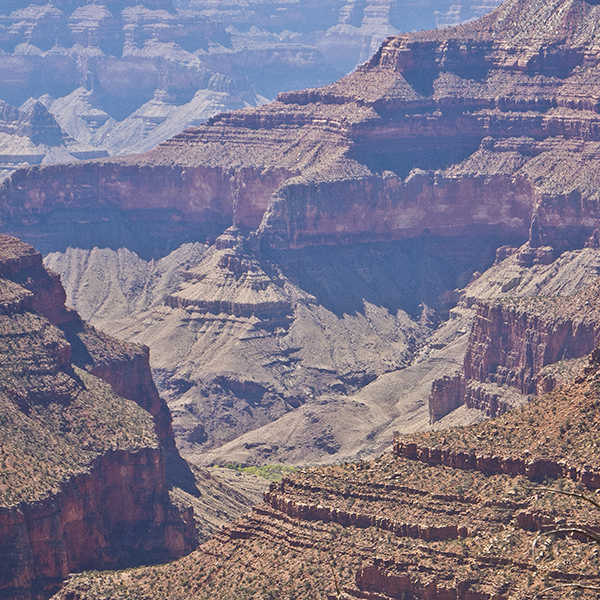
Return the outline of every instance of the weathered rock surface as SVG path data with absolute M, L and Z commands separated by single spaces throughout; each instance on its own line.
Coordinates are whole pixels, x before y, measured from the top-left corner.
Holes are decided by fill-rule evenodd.
M 486 269 L 486 252 L 481 252 L 481 269 L 462 255 L 444 280 L 435 258 L 428 290 L 415 289 L 418 274 L 407 267 L 407 249 L 439 244 L 479 244 L 482 239 L 499 248 L 501 285 L 471 283 L 478 292 L 466 292 L 461 311 L 473 310 L 475 296 L 540 295 L 541 289 L 578 292 L 595 267 L 581 264 L 579 279 L 561 290 L 554 271 L 569 268 L 562 254 L 597 244 L 596 201 L 594 28 L 598 7 L 584 3 L 511 1 L 477 22 L 455 28 L 389 38 L 370 62 L 330 87 L 284 93 L 271 105 L 221 115 L 141 156 L 19 171 L 2 189 L 4 227 L 37 239 L 45 250 L 85 239 L 81 244 L 141 248 L 144 256 L 159 255 L 182 239 L 197 240 L 220 233 L 232 222 L 247 238 L 238 249 L 214 246 L 179 289 L 169 289 L 169 306 L 151 309 L 138 324 L 109 325 L 113 333 L 165 349 L 153 365 L 181 426 L 178 435 L 206 448 L 222 445 L 227 455 L 296 460 L 308 446 L 341 453 L 342 444 L 327 409 L 308 407 L 311 394 L 332 406 L 368 385 L 372 374 L 386 377 L 368 389 L 364 411 L 382 443 L 400 414 L 391 394 L 384 405 L 373 400 L 394 380 L 411 386 L 424 365 L 407 341 L 421 342 L 428 333 L 415 326 L 425 303 L 441 314 L 460 299 L 460 291 L 475 272 Z M 494 413 L 522 402 L 527 394 L 552 385 L 541 369 L 559 358 L 584 354 L 597 341 L 591 323 L 565 326 L 591 328 L 581 349 L 567 348 L 571 332 L 559 343 L 555 325 L 537 319 L 522 326 L 523 310 L 515 318 L 507 344 L 530 334 L 539 336 L 534 355 L 504 352 L 502 343 L 482 341 L 489 347 L 469 350 L 478 378 L 474 386 L 453 377 L 464 357 L 439 340 L 446 362 L 435 378 L 446 376 L 454 388 L 450 394 L 438 385 L 432 396 L 431 413 L 434 422 L 469 397 L 469 405 Z M 386 274 L 400 272 L 397 281 L 373 286 L 364 273 L 372 270 L 383 252 Z M 296 405 L 304 423 L 321 422 L 296 438 L 288 420 Z M 360 270 L 344 271 L 364 247 L 386 241 L 366 254 Z M 420 391 L 411 400 L 416 415 L 423 416 Z M 447 338 L 459 341 L 458 328 L 451 324 Z M 505 278 L 516 269 L 527 270 L 527 282 L 516 275 Z M 489 321 L 483 312 L 472 336 Z M 542 266 L 548 281 L 533 282 Z M 542 348 L 549 336 L 556 337 L 556 347 Z M 275 432 L 278 419 L 286 425 L 285 434 Z M 387 377 L 410 363 L 412 371 Z M 342 300 L 340 290 L 352 290 L 351 300 Z M 506 244 L 521 246 L 512 256 Z M 398 355 L 397 339 L 407 346 Z M 204 455 L 217 462 L 224 455 Z M 178 329 L 176 353 L 171 350 Z M 491 354 L 500 352 L 502 365 Z
M 57 598 L 115 598 L 126 589 L 128 596 L 147 600 L 179 596 L 183 598 L 237 598 L 244 594 L 270 594 L 272 598 L 375 599 L 495 600 L 530 598 L 546 588 L 577 582 L 597 587 L 600 580 L 596 546 L 570 538 L 540 538 L 532 561 L 532 543 L 542 532 L 584 524 L 596 532 L 600 524 L 597 514 L 567 496 L 545 492 L 548 487 L 568 492 L 593 490 L 599 487 L 598 457 L 599 351 L 595 350 L 578 382 L 538 398 L 522 408 L 479 425 L 397 438 L 394 450 L 373 461 L 307 469 L 285 478 L 265 495 L 266 505 L 261 506 L 190 555 L 156 570 L 142 568 L 106 577 L 86 573 L 71 580 Z M 565 598 L 566 588 L 547 593 L 550 597 Z
M 551 390 L 559 383 L 571 378 L 578 359 L 586 355 L 597 345 L 600 338 L 600 317 L 597 313 L 598 255 L 595 249 L 567 252 L 554 261 L 551 249 L 545 249 L 545 260 L 532 263 L 530 245 L 511 250 L 508 257 L 504 258 L 466 289 L 462 294 L 459 306 L 470 306 L 475 314 L 462 369 L 457 373 L 434 382 L 429 400 L 431 424 L 463 404 L 486 411 L 489 416 L 494 416 L 523 403 L 529 395 Z M 508 251 L 502 248 L 499 253 L 502 257 Z
M 176 454 L 169 415 L 150 378 L 147 351 L 109 338 L 84 325 L 75 312 L 64 307 L 65 294 L 57 275 L 44 270 L 41 255 L 17 239 L 3 236 L 0 242 L 0 413 L 1 501 L 0 512 L 0 588 L 4 596 L 14 598 L 47 598 L 68 574 L 74 570 L 161 561 L 181 556 L 195 547 L 196 535 L 192 508 L 179 510 L 170 501 L 165 476 L 165 456 Z M 110 354 L 112 371 L 109 375 L 102 368 Z M 83 370 L 77 366 L 84 353 L 88 358 Z M 118 396 L 115 392 L 130 396 L 131 400 Z
M 220 115 L 199 128 L 188 130 L 141 157 L 112 159 L 75 166 L 51 166 L 18 172 L 0 189 L 4 231 L 20 231 L 25 237 L 39 235 L 44 219 L 66 221 L 73 233 L 89 225 L 76 223 L 77 210 L 86 207 L 99 211 L 91 220 L 130 224 L 141 218 L 156 223 L 166 214 L 179 215 L 181 230 L 235 223 L 241 230 L 257 229 L 262 248 L 299 248 L 313 245 L 411 238 L 424 235 L 458 236 L 495 234 L 508 243 L 529 241 L 532 248 L 551 246 L 558 251 L 583 245 L 597 228 L 597 164 L 595 34 L 598 7 L 580 1 L 573 3 L 512 0 L 478 21 L 453 28 L 390 37 L 370 61 L 336 83 L 326 87 L 281 94 L 274 104 Z M 582 156 L 589 168 L 580 170 Z
M 409 433 L 427 428 L 430 419 L 436 428 L 469 423 L 527 401 L 528 395 L 507 384 L 472 381 L 470 409 L 464 409 L 466 387 L 461 372 L 479 302 L 498 306 L 509 298 L 514 306 L 534 304 L 544 313 L 544 296 L 556 296 L 551 305 L 569 306 L 574 293 L 593 295 L 582 290 L 597 281 L 600 255 L 594 247 L 566 252 L 550 264 L 521 265 L 516 251 L 486 271 L 485 250 L 460 251 L 457 245 L 415 244 L 363 245 L 334 249 L 308 249 L 268 262 L 244 251 L 245 240 L 227 233 L 208 249 L 200 244 L 184 246 L 164 259 L 148 263 L 126 250 L 75 250 L 47 255 L 46 265 L 62 275 L 70 304 L 101 330 L 151 346 L 154 376 L 173 413 L 177 443 L 188 459 L 204 464 L 282 462 L 301 464 L 352 459 L 388 446 L 394 431 Z M 559 352 L 541 363 L 536 373 L 537 391 L 547 391 L 566 378 L 574 366 Z M 439 319 L 457 298 L 461 300 L 446 320 Z M 437 380 L 457 382 L 455 389 L 446 389 Z M 488 343 L 491 349 L 503 346 L 493 336 Z M 543 316 L 534 322 L 536 328 L 546 322 Z M 266 290 L 252 289 L 253 281 Z
M 41 102 L 30 99 L 19 108 L 14 107 L 0 99 L 0 180 L 6 178 L 18 168 L 28 164 L 48 164 L 109 156 L 107 152 L 93 147 L 81 140 L 77 141 L 66 134 Z

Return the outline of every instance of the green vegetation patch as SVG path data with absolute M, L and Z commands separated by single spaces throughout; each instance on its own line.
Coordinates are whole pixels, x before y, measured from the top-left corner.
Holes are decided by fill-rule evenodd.
M 241 464 L 233 463 L 228 463 L 220 468 L 226 468 L 253 475 L 259 476 L 273 482 L 277 482 L 281 480 L 284 474 L 292 473 L 297 471 L 297 467 L 282 465 L 245 466 Z

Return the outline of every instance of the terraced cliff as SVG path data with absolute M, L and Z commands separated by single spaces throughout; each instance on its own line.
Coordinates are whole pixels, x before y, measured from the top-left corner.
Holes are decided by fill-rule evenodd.
M 168 410 L 156 391 L 150 375 L 147 350 L 109 338 L 82 323 L 77 313 L 64 307 L 65 294 L 57 275 L 44 270 L 41 255 L 15 238 L 0 237 L 0 459 L 2 466 L 0 473 L 0 594 L 12 598 L 48 598 L 70 572 L 84 568 L 104 568 L 176 559 L 196 546 L 196 533 L 192 508 L 178 508 L 170 501 L 165 474 L 165 457 L 176 463 L 176 452 Z M 111 364 L 110 375 L 102 369 Z
M 178 596 L 184 598 L 233 598 L 259 596 L 307 598 L 435 599 L 487 599 L 530 598 L 544 589 L 575 583 L 599 586 L 600 574 L 596 545 L 569 536 L 541 537 L 532 556 L 532 544 L 540 532 L 583 524 L 596 531 L 600 516 L 584 502 L 545 491 L 547 487 L 587 495 L 600 488 L 598 464 L 599 349 L 594 351 L 576 382 L 535 399 L 530 404 L 482 424 L 396 438 L 394 449 L 375 460 L 320 468 L 305 469 L 274 484 L 265 496 L 265 505 L 255 507 L 253 512 L 187 557 L 157 569 L 144 569 L 101 575 L 85 573 L 72 579 L 56 598 L 116 598 L 124 589 L 129 597 L 151 599 Z M 569 588 L 558 588 L 544 594 L 550 598 L 564 598 Z M 582 592 L 584 597 L 595 597 L 593 592 Z
M 350 75 L 327 87 L 280 94 L 277 101 L 263 107 L 221 114 L 198 128 L 190 129 L 142 156 L 22 170 L 1 188 L 2 230 L 20 233 L 46 251 L 80 244 L 82 232 L 101 224 L 105 244 L 136 248 L 140 218 L 156 241 L 143 249 L 147 253 L 209 233 L 232 223 L 246 231 L 257 229 L 261 248 L 298 248 L 312 245 L 411 238 L 426 235 L 459 236 L 491 234 L 558 248 L 581 247 L 597 227 L 597 87 L 595 43 L 598 7 L 583 0 L 511 0 L 478 21 L 454 28 L 396 36 L 386 40 L 374 57 Z M 67 233 L 58 239 L 54 233 L 60 222 Z M 582 157 L 590 168 L 578 169 Z

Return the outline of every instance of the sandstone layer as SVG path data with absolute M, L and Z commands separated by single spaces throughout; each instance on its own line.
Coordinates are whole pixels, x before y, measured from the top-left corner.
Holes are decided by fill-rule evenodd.
M 188 451 L 223 449 L 200 460 L 303 461 L 352 456 L 390 442 L 392 430 L 414 431 L 426 416 L 419 381 L 444 380 L 432 390 L 431 417 L 435 422 L 465 402 L 490 414 L 525 401 L 526 395 L 554 384 L 541 369 L 560 358 L 581 356 L 595 344 L 594 324 L 585 324 L 587 344 L 567 344 L 580 325 L 575 316 L 562 344 L 555 335 L 558 325 L 514 311 L 512 334 L 503 341 L 487 333 L 483 304 L 472 339 L 491 337 L 467 351 L 479 373 L 473 386 L 459 372 L 477 292 L 467 292 L 452 320 L 424 344 L 468 282 L 489 267 L 498 248 L 498 269 L 510 274 L 516 261 L 531 273 L 544 265 L 548 277 L 584 246 L 597 246 L 595 160 L 595 23 L 598 7 L 584 2 L 532 2 L 511 0 L 477 22 L 456 28 L 391 37 L 368 63 L 330 87 L 284 93 L 271 105 L 221 115 L 144 155 L 20 171 L 1 187 L 3 227 L 37 240 L 45 250 L 66 246 L 128 246 L 146 258 L 163 254 L 182 240 L 217 241 L 194 265 L 187 262 L 180 277 L 139 321 L 105 322 L 112 332 L 156 348 L 155 371 L 176 415 L 180 444 Z M 539 295 L 559 283 L 525 286 L 516 274 L 495 287 L 480 288 L 482 296 Z M 502 349 L 528 335 L 540 338 L 520 354 Z M 366 445 L 343 450 L 343 439 L 362 439 Z M 119 283 L 130 308 L 135 290 Z M 293 415 L 302 414 L 302 429 L 295 429 Z M 233 222 L 238 232 L 217 235 Z M 496 325 L 510 313 L 499 311 Z
M 496 600 L 530 598 L 545 589 L 544 598 L 566 598 L 571 584 L 599 586 L 597 546 L 571 535 L 542 536 L 532 551 L 532 544 L 539 534 L 583 525 L 596 532 L 600 524 L 597 512 L 586 503 L 548 490 L 588 494 L 599 488 L 598 456 L 599 350 L 595 350 L 576 383 L 537 398 L 525 407 L 479 425 L 397 438 L 394 450 L 373 461 L 303 470 L 272 486 L 261 506 L 187 557 L 157 569 L 141 569 L 101 576 L 85 573 L 72 579 L 57 597 L 63 599 L 115 598 L 126 589 L 127 596 L 145 600 L 178 596 L 184 598 L 233 598 L 258 596 L 335 599 L 414 599 Z M 595 597 L 595 592 L 581 590 L 583 597 Z
M 393 430 L 412 431 L 427 425 L 427 398 L 432 379 L 460 368 L 470 324 L 459 317 L 438 330 L 441 315 L 449 308 L 444 295 L 469 279 L 472 271 L 484 269 L 494 257 L 489 240 L 465 244 L 432 239 L 427 243 L 376 244 L 282 253 L 276 263 L 250 251 L 247 241 L 232 227 L 211 246 L 187 245 L 158 261 L 146 262 L 127 250 L 76 250 L 48 255 L 46 265 L 61 274 L 71 305 L 96 326 L 115 336 L 151 346 L 151 365 L 158 386 L 173 412 L 177 444 L 186 457 L 202 464 L 282 462 L 296 464 L 346 459 L 390 445 Z M 435 346 L 416 365 L 429 337 Z

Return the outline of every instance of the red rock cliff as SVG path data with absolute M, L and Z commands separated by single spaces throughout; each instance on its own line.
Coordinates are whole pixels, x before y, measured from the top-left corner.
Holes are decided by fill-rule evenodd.
M 12 598 L 47 598 L 70 572 L 88 568 L 102 568 L 169 560 L 190 551 L 195 546 L 195 527 L 191 510 L 183 513 L 170 503 L 165 474 L 165 452 L 176 455 L 168 412 L 161 414 L 163 404 L 149 375 L 147 349 L 122 344 L 83 325 L 77 314 L 64 308 L 64 291 L 57 276 L 43 270 L 40 254 L 18 240 L 4 236 L 0 238 L 0 357 L 0 429 L 0 594 Z M 92 374 L 96 368 L 111 387 Z M 85 365 L 81 357 L 85 351 L 90 360 Z M 115 392 L 130 395 L 131 401 L 118 396 Z M 79 369 L 78 360 L 89 372 Z
M 494 231 L 505 237 L 530 238 L 532 246 L 549 245 L 561 248 L 583 245 L 598 222 L 600 139 L 595 25 L 600 8 L 580 0 L 510 0 L 484 18 L 463 26 L 388 38 L 370 61 L 332 86 L 282 94 L 276 102 L 263 107 L 219 115 L 206 124 L 180 134 L 145 155 L 68 165 L 37 167 L 16 173 L 0 190 L 3 231 L 17 231 L 49 248 L 67 244 L 69 236 L 81 244 L 96 243 L 80 234 L 101 223 L 112 244 L 141 245 L 142 221 L 155 242 L 168 236 L 202 236 L 232 221 L 244 230 L 259 228 L 263 247 L 291 247 L 351 241 L 393 239 L 426 235 L 465 235 Z M 127 240 L 114 233 L 126 222 Z M 67 237 L 58 235 L 61 224 L 69 223 Z M 151 242 L 145 251 L 158 251 Z
M 429 398 L 430 418 L 432 423 L 461 405 L 486 410 L 489 416 L 495 416 L 510 409 L 511 405 L 503 400 L 497 386 L 508 386 L 526 395 L 550 391 L 556 382 L 543 376 L 542 369 L 563 359 L 580 358 L 591 352 L 600 343 L 600 315 L 597 304 L 598 288 L 597 282 L 575 296 L 559 298 L 531 297 L 477 302 L 476 313 L 461 373 L 435 381 Z
M 159 448 L 148 448 L 137 451 L 110 451 L 100 456 L 89 465 L 88 471 L 71 477 L 61 485 L 60 491 L 40 500 L 0 508 L 0 591 L 8 598 L 48 598 L 73 571 L 114 568 L 143 563 L 155 563 L 177 558 L 191 550 L 195 544 L 193 517 L 190 511 L 183 515 L 170 503 L 164 477 L 164 462 Z
M 395 441 L 395 450 L 373 460 L 303 469 L 285 476 L 264 495 L 268 505 L 258 506 L 189 556 L 158 568 L 141 568 L 110 579 L 87 574 L 73 578 L 59 597 L 65 599 L 117 598 L 118 593 L 164 600 L 171 597 L 232 600 L 244 595 L 251 585 L 274 597 L 400 600 L 410 597 L 419 600 L 528 600 L 541 591 L 555 586 L 562 592 L 574 581 L 597 587 L 599 581 L 594 544 L 580 543 L 574 538 L 557 539 L 540 549 L 544 533 L 583 524 L 594 532 L 600 531 L 598 515 L 569 496 L 548 493 L 548 487 L 574 494 L 581 484 L 595 490 L 600 486 L 600 472 L 589 465 L 597 464 L 598 395 L 600 351 L 595 351 L 575 385 L 555 391 L 497 419 L 480 424 L 400 437 Z M 151 585 L 159 573 L 161 586 Z M 536 538 L 535 558 L 532 562 L 532 545 Z

